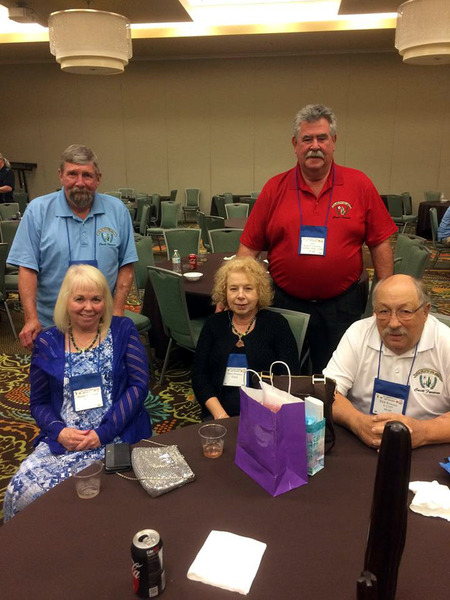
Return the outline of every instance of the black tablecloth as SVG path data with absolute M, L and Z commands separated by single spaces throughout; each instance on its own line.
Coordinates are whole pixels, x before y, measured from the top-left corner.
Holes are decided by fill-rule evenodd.
M 450 205 L 450 201 L 442 202 L 433 202 L 427 201 L 419 204 L 418 215 L 418 219 L 416 229 L 416 235 L 423 237 L 427 239 L 432 239 L 431 227 L 429 215 L 429 210 L 432 206 L 437 209 L 438 223 L 441 220 Z
M 248 596 L 250 600 L 297 600 L 301 598 L 316 600 L 350 600 L 356 598 L 355 583 L 363 563 L 378 452 L 365 446 L 352 434 L 338 427 L 336 447 L 325 459 L 326 468 L 310 479 L 308 484 L 274 499 L 234 464 L 238 418 L 221 421 L 228 427 L 224 456 L 215 460 L 202 457 L 197 424 L 156 437 L 158 442 L 176 443 L 197 476 L 194 482 L 158 498 L 151 499 L 138 482 L 128 481 L 115 475 L 103 475 L 101 494 L 90 500 L 80 500 L 76 495 L 73 480 L 69 480 L 50 491 L 0 529 L 1 566 L 0 587 L 2 598 L 18 600 L 77 600 L 81 599 L 132 600 L 130 545 L 133 535 L 143 528 L 155 528 L 163 538 L 167 581 L 164 600 L 229 600 L 238 596 L 226 591 L 188 580 L 186 573 L 211 530 L 228 531 L 267 543 L 267 548 Z M 396 600 L 448 600 L 448 581 L 449 523 L 440 519 L 424 517 L 409 511 L 407 539 L 399 576 Z M 437 463 L 450 452 L 449 444 L 413 450 L 411 479 L 450 483 L 449 476 Z

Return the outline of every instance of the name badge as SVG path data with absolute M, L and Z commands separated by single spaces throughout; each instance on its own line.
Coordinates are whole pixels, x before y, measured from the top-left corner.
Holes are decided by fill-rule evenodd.
M 223 383 L 224 386 L 233 386 L 237 387 L 246 386 L 248 377 L 247 373 L 248 365 L 247 358 L 245 353 L 231 353 L 228 358 L 226 370 Z
M 322 238 L 301 237 L 301 241 L 300 254 L 305 255 L 318 255 L 323 256 L 325 247 L 325 240 Z
M 376 377 L 374 381 L 374 385 L 370 413 L 375 414 L 388 413 L 401 414 L 405 414 L 406 410 L 410 387 L 409 385 L 400 384 L 384 380 Z
M 74 407 L 75 411 L 80 411 L 87 410 L 95 408 L 99 408 L 103 406 L 102 391 L 100 385 L 99 387 L 95 387 L 76 390 L 73 391 L 73 395 Z
M 302 225 L 300 228 L 300 236 L 298 254 L 301 255 L 308 255 L 325 256 L 326 252 L 326 248 L 327 226 L 312 226 Z
M 391 396 L 385 395 L 386 394 L 375 393 L 374 397 L 372 414 L 388 413 L 403 414 L 403 409 L 405 401 L 402 399 Z
M 70 377 L 69 381 L 72 394 L 73 404 L 74 410 L 77 412 L 101 407 L 104 405 L 103 396 L 103 387 L 101 375 L 100 373 L 90 373 L 81 375 Z
M 246 368 L 232 367 L 227 367 L 223 383 L 224 386 L 236 386 L 240 387 L 246 385 L 246 376 L 247 372 Z

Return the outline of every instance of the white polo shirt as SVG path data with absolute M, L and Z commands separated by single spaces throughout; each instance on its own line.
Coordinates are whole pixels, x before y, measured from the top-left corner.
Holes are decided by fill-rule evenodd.
M 405 415 L 420 419 L 431 419 L 450 411 L 450 328 L 439 321 L 429 314 L 417 348 L 417 354 L 414 361 L 415 347 L 401 355 L 394 354 L 383 343 L 379 378 L 401 384 L 406 384 L 410 373 L 410 390 Z M 323 373 L 336 381 L 338 391 L 350 400 L 357 409 L 369 415 L 372 398 L 374 380 L 378 373 L 381 339 L 377 329 L 375 316 L 355 322 L 345 333 Z

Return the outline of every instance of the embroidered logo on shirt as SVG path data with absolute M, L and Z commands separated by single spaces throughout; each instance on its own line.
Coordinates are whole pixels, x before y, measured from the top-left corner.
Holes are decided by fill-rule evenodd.
M 437 371 L 433 369 L 425 369 L 427 368 L 418 370 L 413 376 L 414 384 L 414 390 L 415 392 L 431 394 L 436 395 L 442 393 L 443 384 L 442 375 Z
M 333 202 L 332 206 L 338 218 L 343 217 L 345 218 L 350 210 L 352 209 L 352 205 L 350 203 L 343 201 L 338 201 L 334 203 Z M 336 216 L 333 217 L 336 218 Z
M 101 238 L 105 244 L 109 245 L 113 243 L 114 239 L 119 234 L 112 229 L 108 227 L 103 227 L 97 231 L 97 236 L 101 236 Z

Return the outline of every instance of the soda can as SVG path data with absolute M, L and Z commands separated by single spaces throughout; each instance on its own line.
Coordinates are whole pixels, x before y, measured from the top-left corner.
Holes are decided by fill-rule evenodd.
M 165 587 L 165 573 L 163 559 L 163 542 L 158 532 L 151 529 L 146 529 L 138 532 L 133 538 L 131 548 L 132 562 L 133 592 L 142 598 L 154 598 L 160 595 L 163 591 Z
M 190 270 L 194 270 L 197 269 L 197 258 L 196 254 L 189 254 L 189 266 Z

